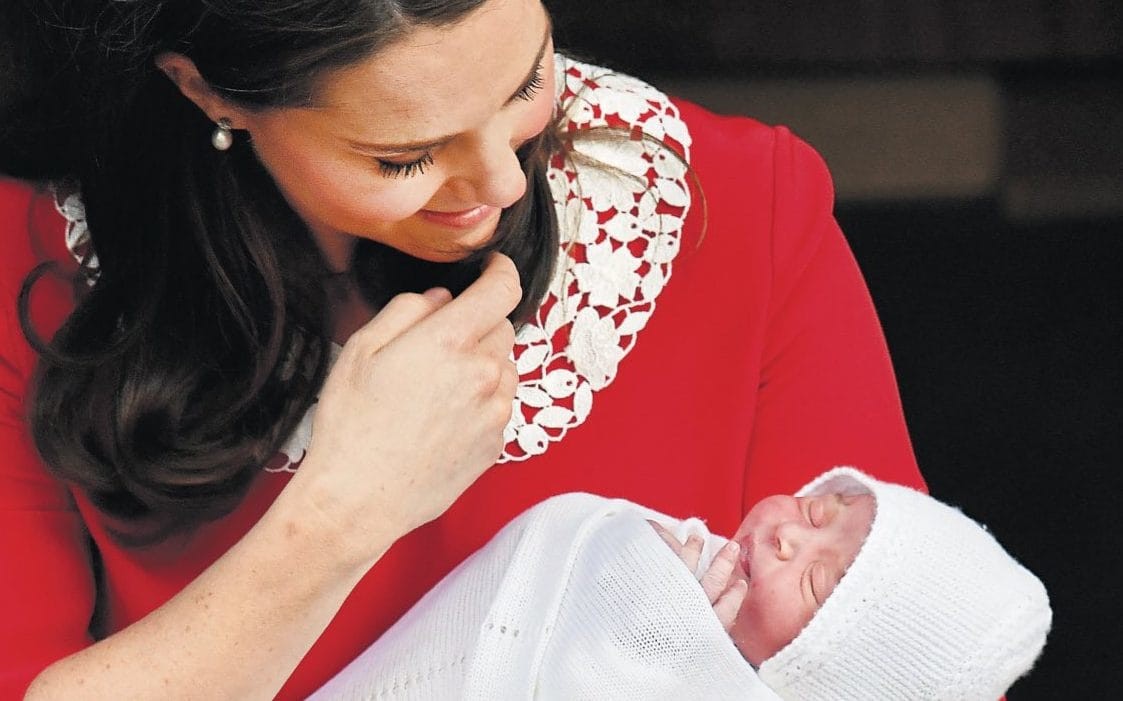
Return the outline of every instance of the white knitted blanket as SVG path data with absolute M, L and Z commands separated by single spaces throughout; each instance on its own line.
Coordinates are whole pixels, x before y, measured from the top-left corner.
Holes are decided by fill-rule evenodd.
M 725 540 L 710 534 L 699 520 L 678 521 L 623 500 L 611 500 L 587 494 L 568 494 L 548 499 L 519 516 L 429 592 L 382 637 L 310 698 L 315 699 L 415 699 L 422 701 L 449 699 L 609 699 L 615 700 L 688 699 L 778 700 L 736 649 L 718 621 L 696 578 L 645 521 L 656 519 L 681 538 L 694 531 L 706 538 L 702 569 Z

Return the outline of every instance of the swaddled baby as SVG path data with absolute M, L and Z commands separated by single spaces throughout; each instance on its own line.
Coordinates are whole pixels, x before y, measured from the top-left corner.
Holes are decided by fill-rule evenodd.
M 850 468 L 835 468 L 792 496 L 776 495 L 755 503 L 730 541 L 721 547 L 701 577 L 701 584 L 734 643 L 767 684 L 783 698 L 995 699 L 1032 666 L 1043 646 L 1052 619 L 1046 594 L 1040 581 L 1011 558 L 984 528 L 957 510 L 910 488 L 884 483 Z M 691 568 L 696 570 L 705 542 L 695 534 L 682 544 L 655 521 L 656 529 Z
M 551 498 L 519 516 L 422 599 L 387 634 L 320 690 L 315 698 L 802 699 L 996 699 L 1031 666 L 1042 649 L 1052 616 L 1042 583 L 1010 557 L 985 529 L 961 513 L 915 490 L 881 482 L 850 468 L 835 468 L 791 496 L 771 496 L 755 505 L 729 542 L 708 533 L 697 519 L 677 520 L 628 502 L 578 493 Z

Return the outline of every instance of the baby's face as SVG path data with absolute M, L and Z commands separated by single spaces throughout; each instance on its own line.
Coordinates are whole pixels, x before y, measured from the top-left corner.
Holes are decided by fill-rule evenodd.
M 734 577 L 744 577 L 748 583 L 748 591 L 730 633 L 739 650 L 753 665 L 759 665 L 793 640 L 831 593 L 853 561 L 869 531 L 875 509 L 874 499 L 871 495 L 845 496 L 831 494 L 813 497 L 772 496 L 758 502 L 746 516 L 733 538 L 741 545 L 740 571 L 735 571 Z

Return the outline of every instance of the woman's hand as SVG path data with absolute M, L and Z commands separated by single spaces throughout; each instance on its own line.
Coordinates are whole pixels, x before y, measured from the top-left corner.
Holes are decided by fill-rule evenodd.
M 374 318 L 351 336 L 325 383 L 317 406 L 309 451 L 287 491 L 299 490 L 301 507 L 322 518 L 328 534 L 362 561 L 375 558 L 397 538 L 440 515 L 500 454 L 517 384 L 517 372 L 510 358 L 515 334 L 506 316 L 520 301 L 521 289 L 516 268 L 508 257 L 496 253 L 488 260 L 479 279 L 453 300 L 445 289 L 396 296 Z
M 720 549 L 699 581 L 713 608 L 716 616 L 726 631 L 730 631 L 747 592 L 747 582 L 740 578 L 732 578 L 740 547 L 735 541 L 730 540 Z M 685 543 L 680 543 L 676 537 L 657 522 L 648 521 L 663 540 L 683 561 L 693 574 L 697 570 L 704 544 L 702 538 L 693 534 L 688 537 Z

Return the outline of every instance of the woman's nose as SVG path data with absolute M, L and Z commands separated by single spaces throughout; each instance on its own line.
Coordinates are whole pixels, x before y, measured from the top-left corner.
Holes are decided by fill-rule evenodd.
M 463 199 L 501 208 L 509 207 L 520 199 L 526 191 L 527 180 L 512 144 L 504 136 L 497 134 L 481 136 L 474 145 L 471 158 L 466 159 L 464 170 L 458 174 L 459 187 L 467 191 L 458 193 Z

